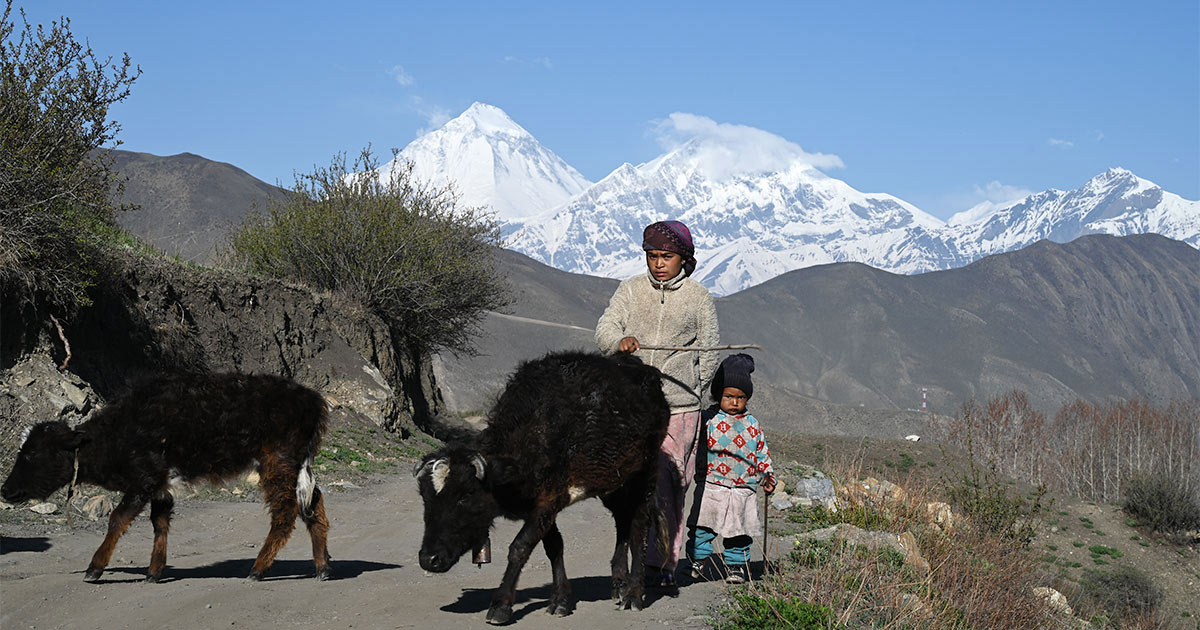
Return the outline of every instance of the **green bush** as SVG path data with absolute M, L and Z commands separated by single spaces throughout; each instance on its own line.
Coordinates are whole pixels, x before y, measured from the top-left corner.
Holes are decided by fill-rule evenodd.
M 1149 576 L 1134 567 L 1122 566 L 1110 572 L 1086 569 L 1080 583 L 1085 593 L 1102 609 L 1119 618 L 1133 618 L 1153 613 L 1164 597 L 1162 590 L 1155 586 Z
M 718 625 L 718 627 L 742 630 L 768 630 L 784 628 L 798 630 L 824 630 L 833 626 L 834 616 L 832 610 L 825 606 L 805 601 L 797 597 L 761 597 L 743 592 L 736 592 L 732 594 L 733 602 L 725 615 L 727 623 Z
M 1140 523 L 1148 526 L 1155 531 L 1171 533 L 1200 528 L 1200 505 L 1193 493 L 1189 492 L 1181 480 L 1162 474 L 1135 474 L 1129 478 L 1123 489 L 1123 509 Z
M 957 484 L 949 487 L 949 496 L 975 524 L 985 532 L 1015 539 L 1027 545 L 1036 533 L 1040 515 L 1043 510 L 1042 500 L 1046 492 L 1045 485 L 1037 487 L 1032 500 L 1028 500 L 1012 492 L 1007 483 L 1001 478 L 994 462 L 989 463 L 987 469 L 982 469 L 971 459 L 968 471 Z M 1061 527 L 1060 531 L 1066 531 L 1067 527 Z
M 68 18 L 51 23 L 49 28 L 29 25 L 22 10 L 18 25 L 9 0 L 0 16 L 0 285 L 4 285 L 7 297 L 21 295 L 28 299 L 43 295 L 52 307 L 68 315 L 89 302 L 87 294 L 105 260 L 104 251 L 116 233 L 114 213 L 120 208 L 110 201 L 121 193 L 123 182 L 112 169 L 111 153 L 102 149 L 117 146 L 116 136 L 121 126 L 107 118 L 109 106 L 126 98 L 141 69 L 133 69 L 127 54 L 120 63 L 96 57 L 92 50 L 74 39 Z
M 266 213 L 253 213 L 231 235 L 230 245 L 235 262 L 250 271 L 298 281 L 313 287 L 345 293 L 378 314 L 413 348 L 424 351 L 446 348 L 456 351 L 470 351 L 470 339 L 485 312 L 507 304 L 507 290 L 494 265 L 494 253 L 500 242 L 497 223 L 483 209 L 460 206 L 453 190 L 425 185 L 414 178 L 411 164 L 393 168 L 388 176 L 380 175 L 379 164 L 367 148 L 349 168 L 344 154 L 335 157 L 329 167 L 318 167 L 312 174 L 298 175 L 290 196 L 270 203 Z

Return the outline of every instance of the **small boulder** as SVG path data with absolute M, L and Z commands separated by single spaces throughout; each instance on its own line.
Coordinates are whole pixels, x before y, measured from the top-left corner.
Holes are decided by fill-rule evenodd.
M 1056 614 L 1068 616 L 1073 616 L 1073 611 L 1066 598 L 1063 594 L 1052 588 L 1046 587 L 1035 587 L 1033 590 L 1034 594 L 1043 599 L 1051 610 Z
M 935 501 L 926 504 L 926 512 L 929 523 L 938 531 L 943 533 L 952 531 L 955 525 L 955 517 L 948 503 Z
M 83 515 L 91 520 L 97 520 L 108 516 L 111 512 L 113 508 L 113 502 L 109 496 L 102 494 L 91 497 L 81 506 L 80 511 Z
M 29 509 L 32 511 L 39 514 L 48 515 L 56 512 L 58 508 L 56 504 L 49 502 L 44 502 L 33 505 Z
M 856 526 L 845 523 L 804 533 L 797 536 L 797 540 L 823 540 L 844 539 L 849 543 L 863 545 L 870 549 L 889 547 L 898 551 L 903 555 L 905 562 L 923 574 L 928 574 L 931 568 L 927 560 L 921 555 L 914 535 L 908 531 L 898 534 L 889 532 L 865 530 Z

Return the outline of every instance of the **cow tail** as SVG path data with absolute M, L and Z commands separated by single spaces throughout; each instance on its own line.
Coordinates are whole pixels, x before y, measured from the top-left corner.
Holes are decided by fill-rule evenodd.
M 312 508 L 314 493 L 316 486 L 315 477 L 313 473 L 313 465 L 326 429 L 328 421 L 327 407 L 323 397 L 314 393 L 314 399 L 312 405 L 312 411 L 317 416 L 313 431 L 305 451 L 306 457 L 298 473 L 296 487 L 296 494 L 299 507 L 302 516 L 306 518 L 313 516 Z
M 651 531 L 655 532 L 655 539 L 648 544 L 657 545 L 658 555 L 659 558 L 668 558 L 674 542 L 669 531 L 667 517 L 664 510 L 654 502 L 650 511 Z

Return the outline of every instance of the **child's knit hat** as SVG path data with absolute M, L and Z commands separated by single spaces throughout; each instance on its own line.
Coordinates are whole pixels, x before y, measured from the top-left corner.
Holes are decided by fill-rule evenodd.
M 749 354 L 739 353 L 727 357 L 720 365 L 715 375 L 711 386 L 713 398 L 719 401 L 725 387 L 731 387 L 741 389 L 749 399 L 753 393 L 753 386 L 750 374 L 754 371 L 754 360 Z

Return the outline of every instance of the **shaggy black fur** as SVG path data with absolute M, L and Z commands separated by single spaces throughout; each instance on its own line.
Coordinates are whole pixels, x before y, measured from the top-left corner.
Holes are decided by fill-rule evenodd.
M 471 443 L 454 443 L 426 457 L 414 470 L 425 505 L 425 533 L 418 561 L 428 571 L 447 572 L 467 550 L 482 546 L 497 515 L 525 523 L 510 547 L 506 571 L 486 618 L 491 623 L 506 623 L 511 617 L 517 579 L 534 546 L 541 541 L 552 563 L 553 581 L 549 613 L 569 615 L 573 606 L 563 563 L 563 539 L 555 523 L 558 512 L 581 498 L 600 497 L 616 519 L 617 538 L 612 561 L 613 598 L 626 608 L 643 606 L 643 558 L 656 481 L 656 459 L 668 426 L 670 411 L 662 391 L 660 372 L 629 355 L 607 358 L 593 353 L 555 353 L 519 365 L 488 417 L 488 427 Z
M 172 482 L 225 481 L 257 464 L 263 493 L 272 513 L 272 527 L 249 577 L 259 579 L 292 532 L 297 514 L 306 522 L 313 544 L 318 579 L 326 579 L 330 572 L 325 544 L 328 525 L 320 492 L 313 484 L 311 497 L 297 495 L 297 482 L 302 473 L 311 479 L 311 464 L 327 427 L 326 405 L 321 395 L 290 380 L 273 376 L 226 374 L 191 374 L 162 377 L 141 384 L 126 396 L 108 405 L 73 431 L 64 422 L 46 422 L 35 425 L 20 450 L 11 473 L 0 489 L 0 494 L 9 502 L 44 498 L 71 481 L 76 455 L 78 459 L 78 481 L 125 493 L 110 518 L 108 534 L 90 563 L 84 580 L 99 580 L 121 535 L 149 501 L 155 537 L 147 580 L 158 581 L 165 565 L 167 532 L 174 501 L 168 487 Z

